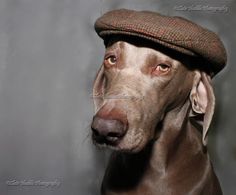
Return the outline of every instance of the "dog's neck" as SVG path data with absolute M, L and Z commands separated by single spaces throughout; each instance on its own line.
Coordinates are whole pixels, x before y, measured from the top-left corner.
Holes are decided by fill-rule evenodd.
M 200 156 L 205 160 L 209 157 L 206 149 L 207 148 L 203 146 L 201 138 L 202 136 L 201 132 L 202 128 L 201 126 L 195 126 L 191 121 L 190 117 L 191 107 L 189 102 L 187 101 L 183 106 L 175 108 L 167 113 L 162 122 L 161 129 L 157 129 L 160 135 L 154 143 L 152 156 L 150 160 L 150 164 L 153 169 L 161 174 L 167 174 L 173 166 L 176 172 L 176 167 L 180 169 L 186 167 L 188 163 L 192 163 L 198 161 Z M 194 119 L 191 120 L 194 121 Z
M 201 137 L 201 132 L 193 125 L 189 119 L 190 104 L 187 102 L 181 108 L 175 109 L 167 113 L 160 129 L 160 135 L 156 140 L 152 142 L 142 151 L 136 154 L 130 154 L 115 152 L 112 155 L 103 182 L 103 194 L 122 194 L 122 191 L 127 192 L 123 194 L 142 194 L 147 188 L 151 194 L 172 194 L 166 191 L 168 189 L 174 190 L 176 194 L 183 194 L 192 191 L 194 192 L 189 194 L 204 194 L 203 191 L 196 192 L 193 190 L 201 190 L 201 182 L 212 181 L 214 184 L 207 182 L 217 190 L 213 192 L 220 195 L 219 185 L 212 169 L 206 148 L 202 146 Z M 197 189 L 192 189 L 194 186 L 198 186 Z M 185 186 L 187 180 L 189 186 Z M 109 188 L 112 193 L 109 193 Z

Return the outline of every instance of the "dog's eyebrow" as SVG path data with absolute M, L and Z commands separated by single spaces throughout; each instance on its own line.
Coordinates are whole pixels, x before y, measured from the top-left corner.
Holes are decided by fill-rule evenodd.
M 146 60 L 145 59 L 145 64 L 149 65 L 147 66 L 152 66 L 157 65 L 155 64 L 159 61 L 157 60 L 161 60 L 157 58 L 159 57 L 155 54 L 151 53 L 152 54 L 148 54 Z
M 169 64 L 167 65 L 172 65 L 174 60 L 167 56 L 159 55 L 156 53 L 150 53 L 146 59 L 145 63 L 149 65 L 150 66 L 156 65 L 160 63 Z

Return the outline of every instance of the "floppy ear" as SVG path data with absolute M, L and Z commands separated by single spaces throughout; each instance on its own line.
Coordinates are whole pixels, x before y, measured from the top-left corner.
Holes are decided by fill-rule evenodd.
M 100 108 L 103 102 L 104 95 L 105 83 L 104 68 L 105 67 L 101 66 L 98 72 L 93 85 L 93 99 L 95 108 L 95 112 Z
M 194 78 L 193 85 L 192 89 L 190 93 L 190 99 L 192 107 L 192 110 L 195 116 L 200 114 L 204 115 L 203 120 L 203 122 L 202 127 L 203 125 L 202 139 L 203 145 L 206 146 L 207 144 L 207 137 L 208 129 L 210 125 L 214 113 L 215 103 L 215 98 L 213 90 L 211 83 L 211 77 L 204 72 L 202 72 L 196 71 L 195 77 Z

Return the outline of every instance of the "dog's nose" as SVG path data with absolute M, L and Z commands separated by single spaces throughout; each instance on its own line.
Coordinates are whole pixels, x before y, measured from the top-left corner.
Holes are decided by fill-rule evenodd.
M 95 116 L 92 123 L 91 128 L 93 132 L 93 139 L 98 143 L 114 144 L 125 135 L 127 129 L 127 125 L 120 121 L 116 119 L 104 119 L 97 116 Z

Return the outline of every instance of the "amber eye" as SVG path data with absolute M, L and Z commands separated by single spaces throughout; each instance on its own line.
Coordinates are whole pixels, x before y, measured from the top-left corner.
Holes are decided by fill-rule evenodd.
M 113 56 L 107 56 L 109 57 L 105 58 L 104 63 L 104 65 L 109 66 L 107 67 L 114 66 L 116 64 L 117 60 L 116 56 L 112 55 Z
M 159 75 L 168 73 L 170 70 L 170 65 L 164 64 L 158 64 L 155 68 L 153 72 L 155 75 Z

